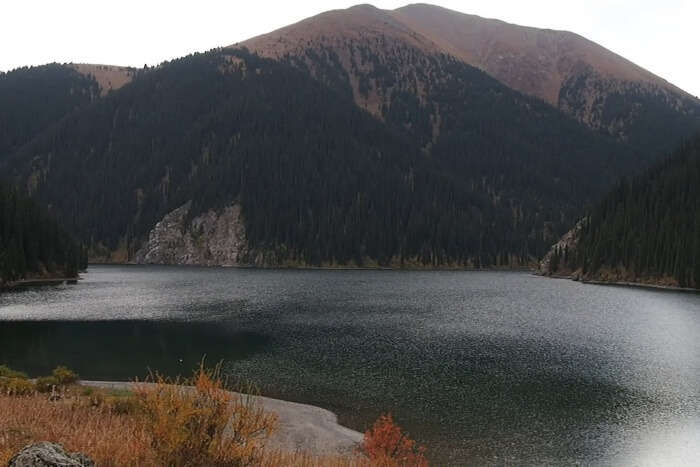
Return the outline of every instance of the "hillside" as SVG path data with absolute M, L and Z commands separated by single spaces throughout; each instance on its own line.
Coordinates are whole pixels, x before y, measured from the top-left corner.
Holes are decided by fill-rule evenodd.
M 71 67 L 57 64 L 50 64 L 45 66 L 21 68 L 5 73 L 0 73 L 0 161 L 37 135 L 68 114 L 89 104 L 99 95 L 99 84 L 91 77 L 79 73 Z
M 116 90 L 129 83 L 138 71 L 133 68 L 109 65 L 91 64 L 71 64 L 66 65 L 73 68 L 80 73 L 86 76 L 94 78 L 97 82 L 102 96 L 106 95 L 110 91 Z
M 527 266 L 579 215 L 585 203 L 603 192 L 633 160 L 618 144 L 599 137 L 544 103 L 520 95 L 477 70 L 446 57 L 428 58 L 401 48 L 405 60 L 421 60 L 427 73 L 444 73 L 429 90 L 432 106 L 439 106 L 442 117 L 438 127 L 410 93 L 395 92 L 384 123 L 357 108 L 343 79 L 333 80 L 335 69 L 329 67 L 329 86 L 316 81 L 299 65 L 259 58 L 243 51 L 223 50 L 186 57 L 137 76 L 132 83 L 105 97 L 15 153 L 3 170 L 62 216 L 73 232 L 91 246 L 94 260 L 206 264 L 325 265 Z
M 60 76 L 90 84 L 90 96 L 17 139 L 0 162 L 0 173 L 57 215 L 70 232 L 89 245 L 92 261 L 207 265 L 316 266 L 479 267 L 529 267 L 623 176 L 635 175 L 663 154 L 660 151 L 700 127 L 693 110 L 695 100 L 627 61 L 573 34 L 528 29 L 423 5 L 388 11 L 366 5 L 328 12 L 236 46 L 182 58 L 145 71 L 97 65 L 56 66 Z M 560 85 L 581 105 L 567 107 L 510 88 L 485 63 L 475 63 L 479 48 L 489 48 L 495 39 L 524 48 L 515 55 L 555 54 L 557 63 L 585 62 L 589 75 L 577 74 L 574 87 L 566 88 L 571 69 L 557 65 L 558 75 L 532 79 L 544 83 L 547 80 Z M 604 118 L 620 123 L 613 132 L 581 117 L 582 93 L 600 76 L 644 93 L 634 95 L 598 86 Z M 20 98 L 4 115 L 9 121 L 27 121 Z M 510 76 L 527 75 L 529 62 L 511 62 Z M 677 98 L 677 106 L 656 98 L 661 95 Z M 510 37 L 518 31 L 529 38 L 518 42 Z M 24 94 L 30 106 L 35 104 L 31 91 Z
M 700 135 L 680 147 L 670 158 L 633 180 L 621 182 L 580 224 L 564 241 L 554 247 L 542 263 L 542 271 L 547 274 L 570 274 L 588 280 L 599 280 L 609 282 L 635 282 L 649 284 L 700 288 Z
M 609 50 L 572 32 L 521 26 L 494 19 L 465 14 L 435 6 L 423 4 L 413 4 L 398 9 L 391 14 L 412 29 L 440 45 L 443 50 L 485 71 L 514 89 L 540 98 L 554 105 L 558 104 L 561 90 L 565 82 L 584 68 L 588 68 L 603 76 L 617 80 L 644 83 L 661 87 L 680 94 L 686 94 L 668 82 Z
M 357 104 L 380 116 L 391 91 L 364 77 L 367 69 L 357 50 L 348 45 L 361 43 L 378 55 L 398 45 L 413 48 L 429 56 L 446 54 L 463 63 L 479 68 L 511 88 L 546 101 L 593 129 L 610 135 L 633 146 L 643 161 L 654 159 L 658 154 L 671 150 L 674 145 L 700 127 L 700 101 L 660 78 L 618 55 L 574 33 L 525 27 L 456 12 L 432 5 L 417 4 L 390 11 L 362 5 L 344 10 L 331 11 L 239 44 L 265 56 L 276 58 L 291 56 L 305 60 L 329 50 L 333 52 L 348 78 Z M 394 64 L 405 75 L 406 70 L 398 59 Z M 421 88 L 415 92 L 421 98 Z
M 4 73 L 0 73 L 0 147 L 0 160 L 20 147 L 67 115 L 85 107 L 110 91 L 118 89 L 131 81 L 137 72 L 135 69 L 105 65 L 79 64 L 61 64 L 53 63 L 48 65 L 20 68 Z

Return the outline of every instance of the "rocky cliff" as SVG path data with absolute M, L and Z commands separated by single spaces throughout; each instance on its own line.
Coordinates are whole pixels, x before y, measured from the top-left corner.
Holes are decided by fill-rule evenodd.
M 212 209 L 195 217 L 190 216 L 193 203 L 189 202 L 164 216 L 162 220 L 156 224 L 149 234 L 148 240 L 131 260 L 138 264 L 175 264 L 186 265 L 231 266 L 246 264 L 248 249 L 240 206 L 236 203 L 219 210 Z
M 570 277 L 578 281 L 581 277 L 581 270 L 571 266 L 570 258 L 575 254 L 581 230 L 583 226 L 584 220 L 581 220 L 556 243 L 551 248 L 539 263 L 537 273 L 541 275 Z

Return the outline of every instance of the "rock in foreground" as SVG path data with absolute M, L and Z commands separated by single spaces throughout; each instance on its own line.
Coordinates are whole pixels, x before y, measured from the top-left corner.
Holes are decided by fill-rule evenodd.
M 69 453 L 59 444 L 47 442 L 41 442 L 26 446 L 10 460 L 8 467 L 94 467 L 95 463 L 88 457 L 81 453 Z

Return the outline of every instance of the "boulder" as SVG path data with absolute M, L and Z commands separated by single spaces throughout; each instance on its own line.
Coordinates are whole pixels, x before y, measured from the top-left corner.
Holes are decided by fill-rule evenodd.
M 41 442 L 26 446 L 10 460 L 8 467 L 94 467 L 95 463 L 87 456 L 81 453 L 67 453 L 61 445 L 55 443 L 45 442 Z

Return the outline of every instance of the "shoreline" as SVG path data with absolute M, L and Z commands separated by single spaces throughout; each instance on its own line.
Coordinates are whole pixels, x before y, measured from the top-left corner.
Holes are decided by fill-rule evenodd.
M 566 275 L 558 275 L 554 274 L 550 275 L 541 274 L 534 270 L 531 275 L 549 279 L 568 280 L 584 284 L 606 286 L 631 287 L 664 291 L 668 291 L 690 293 L 700 293 L 700 289 L 694 288 L 671 286 L 656 284 L 651 284 L 640 282 L 618 281 L 608 281 L 591 279 L 589 280 L 581 279 Z
M 234 394 L 244 397 L 249 397 L 259 402 L 264 409 L 277 415 L 279 425 L 278 429 L 269 439 L 271 446 L 289 452 L 305 451 L 318 456 L 351 454 L 356 451 L 363 438 L 363 434 L 339 424 L 336 414 L 320 407 L 261 396 L 244 394 L 230 391 Z M 109 389 L 131 389 L 135 383 L 129 382 L 80 380 L 80 385 Z
M 8 291 L 17 290 L 26 287 L 44 286 L 68 284 L 76 284 L 81 278 L 79 276 L 74 278 L 68 278 L 64 277 L 58 278 L 31 278 L 5 283 L 0 286 L 0 291 Z
M 607 286 L 634 287 L 670 291 L 692 293 L 699 293 L 700 289 L 674 286 L 668 286 L 656 284 L 650 284 L 639 282 L 612 281 L 592 280 L 581 280 L 580 282 L 587 284 Z
M 515 268 L 502 267 L 486 268 L 475 268 L 451 266 L 439 267 L 416 267 L 412 266 L 404 267 L 384 267 L 378 266 L 374 267 L 368 266 L 359 267 L 351 266 L 287 266 L 283 265 L 273 266 L 239 265 L 207 265 L 185 264 L 156 264 L 105 262 L 89 262 L 88 266 L 132 266 L 136 267 L 155 266 L 190 268 L 227 269 L 272 270 L 287 271 L 287 270 L 310 271 L 395 271 L 418 272 L 445 271 L 470 272 L 524 272 L 533 271 L 532 267 L 526 266 Z

